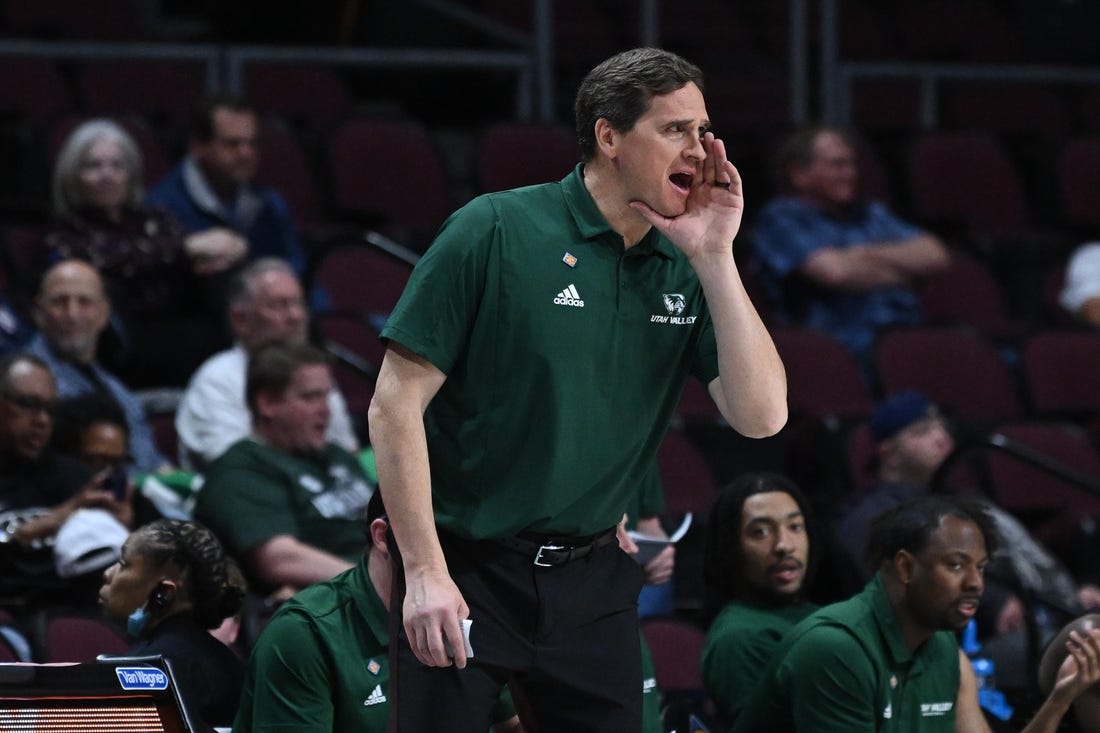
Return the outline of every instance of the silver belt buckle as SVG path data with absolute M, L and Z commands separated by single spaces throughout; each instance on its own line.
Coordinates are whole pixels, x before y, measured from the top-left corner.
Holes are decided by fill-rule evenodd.
M 542 559 L 543 552 L 547 550 L 554 551 L 558 551 L 566 549 L 564 545 L 544 544 L 539 549 L 533 562 L 534 565 L 540 567 L 554 567 L 550 563 L 544 562 Z

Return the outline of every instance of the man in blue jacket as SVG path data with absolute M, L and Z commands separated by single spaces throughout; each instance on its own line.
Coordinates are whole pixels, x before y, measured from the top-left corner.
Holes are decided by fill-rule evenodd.
M 147 195 L 147 204 L 166 209 L 179 220 L 188 233 L 218 229 L 223 236 L 239 236 L 247 240 L 249 260 L 274 255 L 289 260 L 300 276 L 306 261 L 286 202 L 275 190 L 255 184 L 255 177 L 259 166 L 258 121 L 254 110 L 233 96 L 217 95 L 203 101 L 194 116 L 188 154 L 180 164 Z

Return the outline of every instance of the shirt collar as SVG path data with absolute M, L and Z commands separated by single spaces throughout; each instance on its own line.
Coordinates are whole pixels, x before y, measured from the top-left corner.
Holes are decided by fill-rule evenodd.
M 621 249 L 622 236 L 613 230 L 599 209 L 584 183 L 584 162 L 577 164 L 574 170 L 560 182 L 566 203 L 581 234 L 587 240 L 615 241 Z M 641 256 L 655 253 L 667 259 L 674 259 L 677 251 L 672 243 L 651 227 L 643 239 L 631 249 L 631 254 Z
M 209 214 L 217 217 L 243 230 L 249 229 L 261 213 L 264 205 L 263 197 L 247 185 L 239 188 L 231 207 L 227 207 L 214 192 L 195 159 L 189 155 L 184 159 L 182 171 L 184 186 L 188 194 L 199 208 Z
M 353 593 L 358 600 L 356 607 L 360 613 L 363 621 L 370 629 L 375 638 L 383 645 L 388 645 L 389 641 L 388 633 L 389 619 L 389 614 L 371 581 L 367 567 L 368 557 L 365 553 L 350 574 L 350 583 Z
M 200 209 L 222 218 L 228 218 L 228 213 L 222 205 L 220 201 L 209 185 L 197 163 L 193 157 L 187 156 L 184 161 L 182 171 L 184 186 L 189 195 Z
M 902 635 L 900 626 L 893 608 L 890 603 L 883 585 L 880 572 L 876 574 L 868 585 L 866 592 L 873 616 L 881 634 L 886 643 L 888 651 L 895 664 L 905 664 L 913 661 L 914 655 L 909 649 Z

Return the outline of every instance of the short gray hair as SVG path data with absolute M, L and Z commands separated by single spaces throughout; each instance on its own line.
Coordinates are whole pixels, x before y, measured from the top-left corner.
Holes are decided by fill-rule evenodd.
M 63 216 L 71 214 L 83 204 L 78 183 L 78 177 L 81 160 L 90 146 L 99 139 L 105 138 L 114 141 L 119 147 L 128 176 L 126 204 L 133 207 L 141 206 L 144 194 L 142 181 L 143 169 L 141 154 L 136 143 L 123 127 L 110 119 L 100 118 L 82 123 L 67 137 L 60 150 L 55 164 L 52 185 L 52 199 L 55 213 Z
M 272 256 L 256 259 L 243 268 L 234 279 L 230 287 L 228 302 L 231 307 L 238 307 L 250 303 L 255 294 L 254 287 L 257 280 L 266 273 L 275 271 L 285 272 L 298 280 L 298 275 L 290 264 L 284 259 Z

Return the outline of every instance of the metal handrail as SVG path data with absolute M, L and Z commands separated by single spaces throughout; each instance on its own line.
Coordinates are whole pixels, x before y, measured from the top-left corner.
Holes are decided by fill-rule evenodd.
M 415 48 L 310 48 L 275 46 L 229 46 L 225 51 L 226 87 L 239 93 L 243 88 L 243 66 L 252 62 L 344 65 L 365 68 L 414 68 L 440 70 L 466 70 L 471 69 L 510 70 L 516 74 L 516 116 L 522 120 L 530 120 L 532 111 L 532 56 L 525 52 L 459 49 Z
M 1076 67 L 1008 64 L 963 64 L 891 62 L 842 62 L 836 68 L 835 110 L 838 116 L 835 121 L 842 125 L 850 125 L 852 104 L 851 95 L 853 82 L 859 79 L 880 79 L 913 80 L 920 82 L 920 126 L 928 131 L 937 127 L 939 119 L 938 86 L 944 82 L 981 82 L 1084 85 L 1100 83 L 1100 69 L 1084 69 Z

